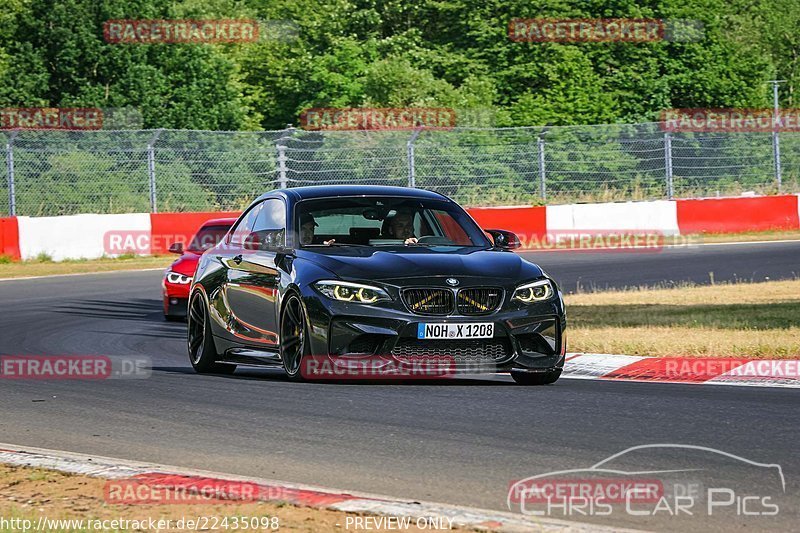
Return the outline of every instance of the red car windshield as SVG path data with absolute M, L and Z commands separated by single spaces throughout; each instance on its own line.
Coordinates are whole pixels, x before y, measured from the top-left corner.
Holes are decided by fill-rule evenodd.
M 201 253 L 217 245 L 222 240 L 229 230 L 229 226 L 208 226 L 200 229 L 191 242 L 187 249 L 188 251 Z

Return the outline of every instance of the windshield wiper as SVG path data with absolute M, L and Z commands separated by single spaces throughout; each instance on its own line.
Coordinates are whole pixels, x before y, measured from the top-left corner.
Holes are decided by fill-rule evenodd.
M 311 244 L 303 245 L 304 248 L 311 247 L 332 247 L 336 246 L 343 247 L 370 247 L 369 245 L 350 243 L 340 243 L 335 241 L 328 244 L 321 244 L 323 243 L 315 244 Z

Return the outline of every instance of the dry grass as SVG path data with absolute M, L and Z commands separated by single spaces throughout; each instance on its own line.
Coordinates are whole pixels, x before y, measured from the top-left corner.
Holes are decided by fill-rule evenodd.
M 85 273 L 132 270 L 155 268 L 166 268 L 177 256 L 138 257 L 125 257 L 114 259 L 109 258 L 93 260 L 71 260 L 59 262 L 54 262 L 45 257 L 36 260 L 16 262 L 0 262 L 0 279 L 34 276 L 40 276 Z
M 112 520 L 121 518 L 130 520 L 171 519 L 173 524 L 180 518 L 217 517 L 220 521 L 224 517 L 277 517 L 279 521 L 279 531 L 306 532 L 329 531 L 346 531 L 346 517 L 362 516 L 357 514 L 294 506 L 280 503 L 226 503 L 213 501 L 188 505 L 184 504 L 151 505 L 147 504 L 131 505 L 107 504 L 104 499 L 105 480 L 86 476 L 66 474 L 55 471 L 0 465 L 0 515 L 7 520 L 15 518 L 32 520 L 34 528 L 40 515 L 50 519 Z M 48 531 L 92 531 L 86 528 L 52 529 Z M 160 531 L 183 531 L 174 527 Z M 272 529 L 249 529 L 253 531 L 272 531 Z M 414 526 L 406 531 L 421 531 Z M 384 529 L 370 529 L 375 532 Z
M 776 230 L 772 231 L 733 233 L 708 233 L 676 237 L 676 244 L 680 244 L 681 240 L 692 243 L 711 243 L 764 241 L 787 240 L 800 240 L 800 230 Z
M 569 351 L 659 356 L 700 356 L 772 358 L 800 358 L 800 280 L 758 283 L 742 283 L 661 289 L 639 289 L 566 295 L 569 327 L 568 344 Z

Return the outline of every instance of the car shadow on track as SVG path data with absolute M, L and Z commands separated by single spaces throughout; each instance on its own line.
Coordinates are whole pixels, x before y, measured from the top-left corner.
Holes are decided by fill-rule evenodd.
M 390 379 L 378 380 L 370 379 L 342 380 L 311 380 L 297 384 L 302 386 L 325 385 L 333 386 L 350 385 L 373 386 L 405 386 L 412 385 L 421 386 L 517 386 L 514 382 L 495 375 L 482 375 L 478 376 L 460 375 L 453 378 L 431 379 Z M 234 374 L 204 374 L 207 376 L 219 379 L 271 382 L 293 383 L 280 369 L 244 367 L 239 367 Z M 162 372 L 172 374 L 196 375 L 195 371 L 189 366 L 156 366 L 152 368 L 153 372 Z
M 152 321 L 158 321 L 163 322 L 163 313 L 160 300 L 139 298 L 121 301 L 115 300 L 82 299 L 69 301 L 53 307 L 54 312 L 91 318 L 97 318 L 119 320 Z
M 140 298 L 122 301 L 91 299 L 72 300 L 60 305 L 55 306 L 50 310 L 57 313 L 92 319 L 120 320 L 149 323 L 146 333 L 139 331 L 132 331 L 128 332 L 118 329 L 111 331 L 94 330 L 98 333 L 108 333 L 123 336 L 149 337 L 159 339 L 186 339 L 186 321 L 171 322 L 165 321 L 160 300 Z

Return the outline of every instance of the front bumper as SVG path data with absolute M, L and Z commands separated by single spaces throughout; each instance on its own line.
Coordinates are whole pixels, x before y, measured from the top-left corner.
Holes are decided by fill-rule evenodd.
M 182 298 L 164 295 L 163 302 L 164 315 L 168 317 L 182 318 L 186 318 L 188 313 L 188 298 Z
M 533 371 L 549 371 L 563 367 L 566 348 L 565 336 L 566 320 L 560 295 L 550 301 L 529 305 L 514 305 L 506 300 L 495 313 L 477 316 L 450 315 L 446 316 L 423 316 L 412 313 L 400 305 L 367 305 L 336 301 L 321 296 L 311 288 L 305 299 L 310 325 L 309 331 L 312 356 L 349 357 L 377 356 L 403 362 L 412 361 L 431 356 L 450 358 L 459 373 L 487 373 L 508 371 L 515 368 Z M 419 323 L 455 324 L 494 322 L 494 337 L 485 339 L 422 340 L 417 338 Z
M 163 308 L 165 316 L 179 318 L 187 316 L 187 310 L 191 284 L 180 284 L 170 283 L 165 280 L 162 281 Z

